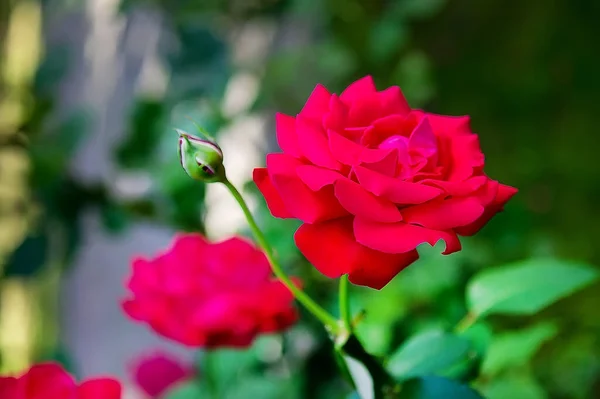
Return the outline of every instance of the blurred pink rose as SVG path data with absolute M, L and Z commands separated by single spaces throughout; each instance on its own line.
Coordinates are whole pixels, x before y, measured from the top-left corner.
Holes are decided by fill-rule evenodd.
M 28 371 L 17 377 L 13 376 L 0 376 L 0 399 L 121 399 L 121 386 L 119 382 L 111 378 L 97 378 L 85 380 L 78 384 L 70 374 L 59 364 L 48 362 L 32 366 Z
M 269 264 L 263 252 L 246 239 L 235 237 L 215 243 L 198 234 L 183 234 L 176 237 L 170 249 L 151 259 L 138 258 L 133 261 L 133 273 L 128 281 L 129 297 L 123 301 L 123 309 L 130 318 L 147 324 L 155 331 L 163 336 L 188 346 L 212 349 L 226 347 L 246 348 L 261 334 L 285 331 L 298 320 L 292 293 L 280 281 L 272 276 Z M 299 280 L 293 279 L 299 285 Z

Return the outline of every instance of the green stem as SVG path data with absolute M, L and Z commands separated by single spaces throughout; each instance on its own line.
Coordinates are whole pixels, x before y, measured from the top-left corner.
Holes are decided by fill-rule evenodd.
M 200 379 L 198 373 L 196 379 L 197 383 L 201 385 L 204 384 L 207 388 L 209 394 L 212 399 L 218 399 L 220 395 L 219 396 L 219 391 L 215 376 L 214 359 L 211 352 L 207 351 L 203 353 L 202 364 L 202 376 Z
M 454 331 L 457 333 L 461 333 L 466 331 L 467 330 L 477 321 L 477 317 L 475 314 L 471 313 L 467 313 L 464 318 L 460 320 L 455 327 Z
M 352 324 L 351 313 L 349 303 L 349 295 L 348 291 L 349 287 L 348 275 L 344 275 L 340 277 L 339 288 L 339 298 L 340 316 L 343 322 L 344 327 L 348 333 L 352 333 Z
M 296 286 L 285 273 L 275 257 L 272 249 L 266 238 L 258 226 L 252 214 L 240 192 L 237 189 L 228 179 L 224 179 L 223 183 L 231 193 L 241 208 L 254 235 L 259 245 L 263 250 L 271 266 L 273 272 L 292 293 L 299 302 L 310 312 L 321 321 L 330 332 L 334 334 L 338 333 L 340 329 L 338 321 L 323 308 L 314 301 L 303 291 Z

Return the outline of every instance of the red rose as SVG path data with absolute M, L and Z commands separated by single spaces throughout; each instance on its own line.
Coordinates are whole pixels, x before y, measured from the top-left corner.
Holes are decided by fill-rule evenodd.
M 65 371 L 60 365 L 52 363 L 45 363 L 32 366 L 26 373 L 18 377 L 0 377 L 0 398 L 5 399 L 121 399 L 121 386 L 117 380 L 105 378 L 89 379 L 78 385 L 70 374 Z
M 276 118 L 277 138 L 283 153 L 267 154 L 266 167 L 255 169 L 253 178 L 266 200 L 272 215 L 282 218 L 297 218 L 304 222 L 295 235 L 296 245 L 305 256 L 321 273 L 333 278 L 349 273 L 350 282 L 379 289 L 386 285 L 395 275 L 418 258 L 416 247 L 424 242 L 433 245 L 441 239 L 446 242 L 445 255 L 461 249 L 457 235 L 473 235 L 518 191 L 491 179 L 483 173 L 484 158 L 476 135 L 470 131 L 468 116 L 454 117 L 431 114 L 410 108 L 398 86 L 378 92 L 370 76 L 352 83 L 340 96 L 329 93 L 325 87 L 318 84 L 297 117 L 278 114 Z
M 127 284 L 132 297 L 124 301 L 123 308 L 132 319 L 148 323 L 157 333 L 188 346 L 212 348 L 221 347 L 248 347 L 258 334 L 281 331 L 295 323 L 297 316 L 291 292 L 277 279 L 272 278 L 269 264 L 264 254 L 244 239 L 234 238 L 218 243 L 211 243 L 196 233 L 177 237 L 171 249 L 152 260 L 136 259 L 133 263 L 133 274 Z
M 175 357 L 163 352 L 156 352 L 139 357 L 131 366 L 130 371 L 132 375 L 132 379 L 138 387 L 152 399 L 159 398 L 170 389 L 173 385 L 194 377 L 195 371 L 192 365 L 184 363 Z

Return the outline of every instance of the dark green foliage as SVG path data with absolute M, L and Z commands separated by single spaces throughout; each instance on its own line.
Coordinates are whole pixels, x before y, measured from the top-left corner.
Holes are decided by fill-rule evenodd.
M 42 232 L 35 235 L 29 235 L 13 253 L 5 264 L 3 273 L 5 277 L 30 277 L 40 270 L 45 264 L 47 260 L 46 257 L 48 252 L 49 240 L 46 232 Z

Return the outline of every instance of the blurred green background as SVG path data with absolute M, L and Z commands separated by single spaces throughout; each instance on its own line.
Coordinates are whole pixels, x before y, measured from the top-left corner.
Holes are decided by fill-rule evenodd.
M 193 131 L 192 118 L 220 137 L 237 184 L 247 182 L 266 151 L 275 149 L 273 112 L 297 113 L 317 82 L 338 93 L 354 79 L 371 74 L 380 88 L 399 84 L 412 106 L 448 115 L 470 114 L 473 128 L 480 136 L 489 175 L 521 191 L 477 237 L 465 239 L 462 253 L 442 258 L 437 249 L 423 248 L 424 257 L 381 292 L 353 288 L 355 309 L 366 308 L 368 314 L 360 330 L 370 350 L 382 355 L 425 325 L 453 326 L 464 314 L 464 288 L 468 278 L 480 269 L 534 256 L 547 255 L 600 264 L 600 248 L 595 241 L 600 232 L 600 170 L 596 157 L 597 110 L 600 96 L 600 55 L 594 40 L 600 36 L 600 3 L 591 0 L 522 2 L 459 0 L 122 0 L 5 0 L 0 3 L 0 268 L 0 348 L 2 372 L 21 370 L 36 359 L 52 357 L 80 365 L 85 359 L 73 360 L 62 332 L 61 314 L 68 311 L 62 301 L 63 283 L 89 239 L 84 227 L 86 211 L 99 215 L 102 230 L 126 239 L 132 226 L 143 222 L 175 230 L 215 232 L 216 237 L 244 228 L 214 202 L 223 193 L 192 182 L 178 166 L 173 126 Z M 600 291 L 597 284 L 531 318 L 491 318 L 494 331 L 524 331 L 541 319 L 556 322 L 560 331 L 537 339 L 540 347 L 529 358 L 478 379 L 478 386 L 491 398 L 600 398 Z M 286 366 L 303 370 L 293 374 L 297 397 L 324 398 L 344 397 L 346 387 L 338 380 L 325 335 L 307 317 L 289 339 L 310 344 Z M 255 196 L 254 204 L 262 223 L 291 271 L 307 280 L 306 288 L 334 308 L 333 285 L 306 265 L 294 248 L 292 235 L 297 223 L 272 219 L 251 183 L 246 185 L 246 194 Z M 261 360 L 263 375 L 289 355 Z

